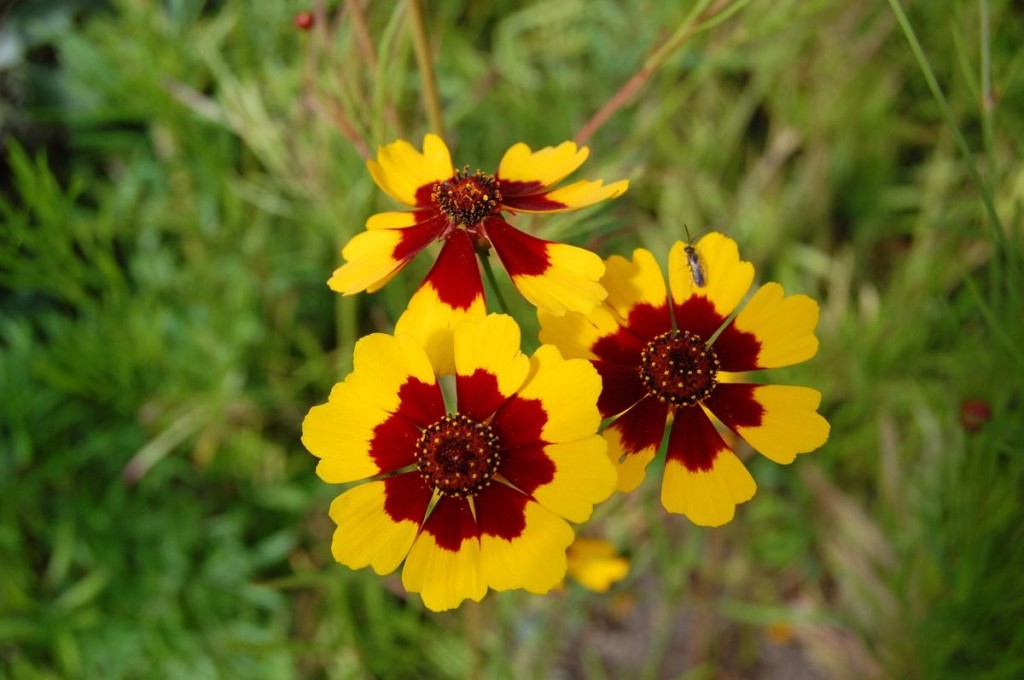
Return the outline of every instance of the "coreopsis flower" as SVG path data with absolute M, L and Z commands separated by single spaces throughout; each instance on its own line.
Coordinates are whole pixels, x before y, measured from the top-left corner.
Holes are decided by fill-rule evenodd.
M 327 403 L 312 407 L 303 423 L 302 443 L 319 459 L 317 474 L 330 484 L 368 480 L 337 496 L 329 511 L 336 525 L 331 552 L 340 563 L 354 569 L 370 566 L 379 574 L 392 573 L 403 561 L 402 582 L 407 591 L 419 593 L 426 607 L 438 611 L 456 607 L 466 598 L 479 601 L 488 590 L 524 589 L 536 593 L 547 592 L 562 580 L 566 571 L 566 550 L 575 536 L 568 522 L 586 521 L 594 505 L 614 492 L 616 474 L 606 455 L 606 442 L 597 432 L 600 422 L 596 404 L 600 390 L 600 377 L 587 361 L 563 358 L 555 347 L 542 346 L 530 358 L 520 352 L 520 329 L 509 316 L 493 315 L 463 321 L 453 331 L 454 394 L 447 408 L 438 373 L 416 335 L 371 334 L 356 343 L 353 373 L 332 389 Z
M 607 592 L 615 582 L 620 581 L 629 573 L 630 561 L 617 553 L 613 545 L 606 540 L 596 538 L 578 537 L 570 546 L 567 552 L 567 574 L 587 589 L 596 592 Z
M 484 291 L 474 255 L 475 248 L 492 247 L 518 290 L 530 302 L 555 314 L 589 311 L 606 296 L 598 281 L 605 270 L 600 258 L 587 250 L 538 238 L 518 230 L 502 218 L 502 213 L 548 213 L 582 208 L 624 193 L 629 183 L 624 179 L 605 186 L 601 180 L 580 180 L 559 188 L 552 188 L 581 166 L 590 152 L 570 141 L 534 152 L 524 143 L 515 144 L 505 153 L 495 174 L 454 169 L 448 148 L 439 136 L 426 134 L 422 153 L 402 139 L 380 148 L 376 159 L 366 163 L 378 187 L 411 210 L 373 214 L 367 221 L 365 231 L 355 235 L 341 251 L 346 263 L 334 272 L 327 285 L 345 295 L 380 289 L 419 252 L 435 241 L 444 242 L 438 259 L 417 295 L 423 303 L 443 308 L 441 315 L 482 315 Z
M 827 440 L 830 425 L 817 411 L 821 393 L 808 387 L 745 383 L 747 372 L 796 364 L 812 358 L 819 344 L 814 334 L 819 314 L 817 302 L 804 295 L 785 296 L 781 285 L 771 282 L 759 287 L 735 317 L 727 323 L 750 288 L 755 273 L 752 264 L 740 260 L 736 242 L 720 234 L 710 232 L 694 246 L 678 241 L 669 254 L 668 291 L 659 265 L 648 250 L 636 249 L 631 261 L 617 255 L 608 259 L 602 283 L 609 292 L 608 298 L 588 314 L 569 314 L 559 317 L 540 311 L 541 341 L 557 345 L 565 355 L 592 360 L 604 383 L 598 406 L 603 417 L 617 419 L 604 430 L 611 459 L 619 469 L 619 489 L 626 492 L 638 486 L 666 435 L 666 422 L 671 421 L 661 496 L 666 511 L 683 514 L 698 525 L 717 526 L 732 520 L 736 505 L 752 498 L 757 488 L 753 478 L 717 430 L 716 421 L 736 433 L 756 450 L 777 463 L 791 463 L 797 454 L 815 450 Z

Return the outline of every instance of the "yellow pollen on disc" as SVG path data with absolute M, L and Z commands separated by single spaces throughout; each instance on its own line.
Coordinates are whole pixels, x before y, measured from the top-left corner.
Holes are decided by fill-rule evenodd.
M 467 166 L 455 174 L 452 178 L 436 184 L 431 196 L 432 200 L 447 218 L 450 224 L 465 228 L 472 229 L 485 218 L 500 212 L 502 196 L 496 178 L 478 170 L 470 175 Z
M 718 359 L 713 350 L 707 346 L 701 337 L 688 331 L 670 331 L 653 338 L 642 350 L 638 373 L 642 383 L 649 393 L 663 403 L 676 407 L 692 406 L 700 401 L 709 397 L 717 384 Z
M 424 429 L 416 445 L 416 459 L 418 470 L 427 483 L 441 494 L 462 497 L 473 496 L 489 484 L 499 465 L 499 438 L 488 424 L 479 422 L 459 413 L 447 415 Z

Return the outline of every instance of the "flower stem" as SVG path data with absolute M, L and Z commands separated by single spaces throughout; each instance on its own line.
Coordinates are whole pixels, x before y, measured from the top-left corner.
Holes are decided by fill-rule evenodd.
M 504 299 L 493 271 L 490 261 L 489 253 L 486 251 L 477 250 L 477 256 L 480 261 L 486 277 L 492 291 L 497 302 L 498 311 L 501 313 L 509 313 L 508 305 Z
M 429 42 L 421 6 L 419 0 L 408 0 L 407 3 L 411 25 L 414 47 L 422 83 L 422 93 L 428 119 L 432 131 L 444 138 L 444 130 L 440 105 L 430 52 Z
M 579 130 L 574 140 L 579 145 L 583 145 L 621 108 L 646 84 L 649 79 L 667 60 L 676 51 L 694 34 L 717 25 L 743 8 L 751 0 L 738 0 L 730 4 L 727 0 L 701 0 L 687 15 L 670 38 L 649 55 L 641 67 Z

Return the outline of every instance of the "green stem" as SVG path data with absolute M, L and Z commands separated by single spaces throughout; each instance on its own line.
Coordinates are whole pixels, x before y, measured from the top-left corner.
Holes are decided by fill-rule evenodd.
M 503 297 L 493 270 L 488 252 L 477 250 L 477 256 L 480 261 L 487 280 L 494 294 L 500 313 L 509 314 L 509 308 Z
M 441 112 L 441 108 L 434 74 L 428 38 L 422 9 L 419 0 L 407 0 L 408 8 L 416 57 L 422 83 L 422 92 L 428 120 L 433 132 L 444 138 L 444 130 Z
M 889 0 L 889 4 L 914 55 L 945 121 L 952 131 L 960 151 L 966 160 L 968 170 L 972 180 L 979 190 L 990 221 L 995 241 L 998 247 L 1005 251 L 1006 245 L 1006 238 L 1003 226 L 994 205 L 990 191 L 979 173 L 972 153 L 958 125 L 927 58 L 918 40 L 915 32 L 898 0 Z
M 991 155 L 994 149 L 993 114 L 995 105 L 991 74 L 991 38 L 989 9 L 987 0 L 980 0 L 979 4 L 980 24 L 980 53 L 981 104 L 983 128 L 984 148 L 986 154 L 987 168 L 991 177 Z
M 580 129 L 573 140 L 580 145 L 585 144 L 608 119 L 629 101 L 638 91 L 642 89 L 653 74 L 693 35 L 717 25 L 730 17 L 747 5 L 751 0 L 738 0 L 730 5 L 724 0 L 718 0 L 712 4 L 712 0 L 700 0 L 685 17 L 673 35 L 647 57 L 640 68 Z
M 644 61 L 643 68 L 650 71 L 656 70 L 683 44 L 693 31 L 699 17 L 707 10 L 712 0 L 701 0 L 691 10 L 677 28 L 673 35 L 667 40 Z

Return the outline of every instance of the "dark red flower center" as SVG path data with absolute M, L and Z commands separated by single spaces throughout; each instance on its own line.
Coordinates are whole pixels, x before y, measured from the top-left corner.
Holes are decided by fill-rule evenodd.
M 433 201 L 448 218 L 452 225 L 470 229 L 487 217 L 499 213 L 502 197 L 498 184 L 494 177 L 478 170 L 470 175 L 467 168 L 457 171 L 453 178 L 435 184 L 432 194 Z
M 646 345 L 641 354 L 639 373 L 641 381 L 650 394 L 674 406 L 691 406 L 708 397 L 716 385 L 719 362 L 714 352 L 706 345 L 701 337 L 688 331 L 670 331 L 657 336 Z
M 419 472 L 428 483 L 442 494 L 463 497 L 471 497 L 490 484 L 500 461 L 498 449 L 499 439 L 490 426 L 457 413 L 445 416 L 425 429 L 416 444 L 416 459 Z

